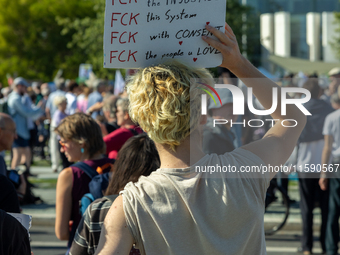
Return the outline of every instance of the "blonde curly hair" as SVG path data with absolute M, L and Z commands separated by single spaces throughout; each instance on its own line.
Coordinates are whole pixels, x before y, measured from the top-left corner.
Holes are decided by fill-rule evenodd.
M 173 62 L 162 64 L 141 69 L 134 75 L 130 79 L 126 87 L 130 101 L 129 115 L 134 122 L 138 123 L 154 142 L 169 145 L 171 150 L 175 151 L 177 146 L 192 132 L 198 127 L 201 114 L 201 98 L 202 90 L 198 89 L 197 79 L 204 82 L 213 85 L 213 78 L 207 69 L 195 69 L 184 65 L 174 60 Z

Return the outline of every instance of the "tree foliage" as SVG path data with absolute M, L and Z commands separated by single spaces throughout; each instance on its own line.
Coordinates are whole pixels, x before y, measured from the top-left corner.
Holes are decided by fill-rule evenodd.
M 340 59 L 340 36 L 336 36 L 338 37 L 335 37 L 331 44 L 332 47 L 335 51 L 338 59 Z M 340 34 L 340 12 L 336 12 L 334 13 L 335 17 L 335 24 L 337 24 L 337 27 L 335 31 L 335 34 L 338 35 Z
M 16 74 L 31 79 L 39 79 L 43 81 L 51 81 L 55 73 L 60 68 L 64 70 L 64 76 L 68 78 L 76 78 L 80 63 L 89 63 L 93 65 L 93 69 L 97 76 L 112 78 L 113 74 L 112 70 L 103 68 L 103 40 L 104 28 L 105 0 L 0 0 L 0 46 L 0 82 L 4 82 L 6 73 Z M 227 0 L 227 21 L 233 29 L 239 42 L 241 51 L 246 51 L 249 59 L 254 60 L 259 52 L 259 30 L 256 24 L 258 19 L 250 7 L 241 5 L 238 0 Z M 242 33 L 247 35 L 248 47 L 243 50 Z M 243 20 L 245 14 L 247 18 Z
M 74 52 L 67 47 L 67 43 L 72 40 L 72 35 L 68 34 L 62 35 L 61 32 L 63 27 L 56 22 L 56 17 L 70 17 L 70 19 L 76 19 L 88 16 L 92 18 L 95 14 L 93 7 L 93 3 L 87 0 L 0 0 L 0 81 L 4 82 L 6 73 L 16 74 L 31 79 L 39 79 L 45 81 L 49 81 L 53 78 L 53 74 L 60 68 L 64 68 L 67 74 L 78 72 L 79 65 L 75 59 L 85 59 L 79 52 Z

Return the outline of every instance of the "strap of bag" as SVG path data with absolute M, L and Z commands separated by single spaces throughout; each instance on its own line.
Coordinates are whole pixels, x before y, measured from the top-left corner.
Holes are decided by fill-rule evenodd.
M 99 174 L 91 167 L 87 164 L 83 162 L 78 162 L 70 166 L 73 167 L 77 167 L 84 171 L 91 179 L 97 175 Z
M 134 135 L 138 135 L 139 134 L 135 129 L 129 128 L 129 129 L 132 133 Z
M 120 195 L 116 194 L 114 195 L 112 195 L 104 196 L 105 199 L 109 200 L 113 203 L 115 199 Z

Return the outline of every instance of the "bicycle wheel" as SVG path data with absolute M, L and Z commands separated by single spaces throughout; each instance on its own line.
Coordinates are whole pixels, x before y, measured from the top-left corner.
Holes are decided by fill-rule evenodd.
M 275 185 L 275 189 L 274 194 L 267 194 L 266 199 L 266 205 L 264 219 L 264 226 L 266 235 L 271 235 L 281 229 L 285 224 L 288 218 L 289 214 L 289 198 L 285 191 L 279 186 Z

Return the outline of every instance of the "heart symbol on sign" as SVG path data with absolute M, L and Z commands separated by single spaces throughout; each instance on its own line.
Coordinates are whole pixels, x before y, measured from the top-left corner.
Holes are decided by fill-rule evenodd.
M 179 41 L 179 44 L 182 45 L 183 41 Z
M 211 24 L 209 23 L 211 22 L 206 22 L 207 25 Z
M 193 61 L 196 62 L 197 60 L 197 58 L 193 58 Z

